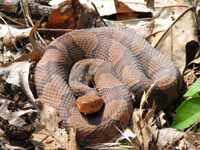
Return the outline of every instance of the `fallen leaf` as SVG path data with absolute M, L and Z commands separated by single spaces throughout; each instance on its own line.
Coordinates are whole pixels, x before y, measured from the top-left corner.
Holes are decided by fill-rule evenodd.
M 61 129 L 59 126 L 59 124 L 61 120 L 58 115 L 57 111 L 52 107 L 51 107 L 46 104 L 47 105 L 43 105 L 43 108 L 40 114 L 40 122 L 44 127 L 43 129 L 38 132 L 34 135 L 33 140 L 36 141 L 40 142 L 42 141 L 44 148 L 45 149 L 51 148 L 56 149 L 66 149 L 75 150 L 77 149 L 76 140 L 76 133 L 74 129 L 69 129 L 69 135 L 66 131 L 66 129 Z M 45 137 L 45 140 L 42 140 L 41 135 L 44 139 Z M 49 139 L 49 137 L 51 142 L 47 142 Z M 42 135 L 45 134 L 45 136 Z
M 21 83 L 21 81 L 23 74 L 25 74 L 29 73 L 29 70 L 31 63 L 30 63 L 27 61 L 23 61 L 21 62 L 17 62 L 13 63 L 8 66 L 0 66 L 0 75 L 5 77 L 6 78 L 6 82 L 12 84 L 13 84 L 20 87 Z
M 186 66 L 186 51 L 195 51 L 195 49 L 191 49 L 191 45 L 190 47 L 186 46 L 189 45 L 192 41 L 193 45 L 197 45 L 198 43 L 196 31 L 196 26 L 195 15 L 191 8 L 193 6 L 190 6 L 188 2 L 182 0 L 180 1 L 172 1 L 168 0 L 170 1 L 159 1 L 161 2 L 155 1 L 155 9 L 153 12 L 154 20 L 154 25 L 153 36 L 150 37 L 150 40 L 153 46 L 159 48 L 161 52 L 162 52 L 171 58 L 172 60 L 177 66 L 182 73 L 183 71 Z M 160 8 L 156 8 L 158 4 Z M 166 7 L 169 6 L 171 5 L 174 7 Z M 183 6 L 181 7 L 177 7 L 181 5 Z
M 153 10 L 154 6 L 154 0 L 145 0 L 147 4 L 146 3 L 147 7 L 148 8 L 152 8 Z
M 18 8 L 19 8 L 18 5 L 20 0 L 1 0 L 0 3 L 1 10 L 2 9 L 5 11 L 7 11 L 12 13 L 16 13 Z
M 0 66 L 0 76 L 3 76 L 5 79 L 7 83 L 15 85 L 22 88 L 32 104 L 36 109 L 37 107 L 36 103 L 37 101 L 34 97 L 29 85 L 29 70 L 32 63 L 31 63 L 27 61 L 20 61 L 18 62 L 14 62 L 10 64 L 7 66 Z
M 29 40 L 32 45 L 31 59 L 31 61 L 39 61 L 43 55 L 44 52 L 47 46 L 46 43 L 41 44 L 41 42 L 40 44 L 36 38 L 35 40 L 35 36 L 37 32 L 37 29 L 40 24 L 42 20 L 38 21 L 37 21 L 33 27 L 31 31 L 29 36 Z
M 151 17 L 143 18 L 139 18 L 137 17 L 141 15 L 147 14 L 151 16 L 151 12 L 150 9 L 146 8 L 145 3 L 142 3 L 143 5 L 138 5 L 138 3 L 137 2 L 128 0 L 81 0 L 80 2 L 88 7 L 92 9 L 94 9 L 93 5 L 90 4 L 93 3 L 95 7 L 96 7 L 98 12 L 103 19 L 106 25 L 111 26 L 125 26 L 136 29 L 145 37 L 152 33 L 153 21 Z M 108 19 L 110 15 L 112 18 L 112 15 L 116 15 L 117 16 L 115 20 L 111 19 Z M 139 4 L 141 4 L 141 2 L 140 0 Z
M 153 83 L 149 88 L 147 91 L 148 92 L 144 92 L 141 98 L 140 105 L 140 109 L 144 108 L 145 104 L 149 104 L 148 99 L 151 94 L 152 91 L 156 83 Z
M 54 7 L 54 8 L 58 8 L 60 6 L 58 5 L 62 3 L 67 0 L 50 0 L 48 4 Z
M 0 102 L 1 106 L 0 107 L 0 117 L 1 117 L 6 120 L 8 120 L 9 124 L 14 125 L 20 127 L 26 124 L 24 119 L 22 117 L 23 115 L 32 113 L 36 113 L 37 111 L 32 109 L 24 110 L 12 111 L 8 110 L 8 106 L 10 102 L 10 101 L 6 99 L 2 99 L 1 97 Z
M 152 115 L 148 115 L 147 119 L 145 116 L 145 110 L 143 109 L 135 109 L 133 113 L 132 122 L 133 120 L 133 131 L 136 135 L 140 142 L 140 145 L 143 145 L 144 149 L 150 149 L 150 143 L 155 142 L 155 138 L 154 133 L 155 135 L 158 131 L 157 127 L 154 125 L 153 124 L 154 117 L 153 115 L 155 114 L 148 112 L 150 113 L 147 113 Z M 156 144 L 157 143 L 152 144 L 155 146 Z M 149 111 L 151 111 L 150 109 Z
M 187 87 L 191 86 L 197 78 L 196 75 L 196 71 L 193 69 L 186 69 L 184 72 L 184 82 L 185 82 Z M 198 67 L 197 69 L 199 70 Z
M 31 31 L 31 28 L 22 29 L 18 29 L 13 27 L 9 25 L 6 25 L 0 24 L 0 38 L 3 38 L 3 43 L 7 46 L 13 46 L 13 42 L 16 42 L 17 41 L 28 37 Z
M 90 8 L 91 8 L 95 9 L 94 8 L 92 4 L 93 3 L 97 9 L 99 14 L 101 15 L 99 16 L 102 16 L 114 14 L 117 12 L 116 9 L 114 0 L 102 0 L 104 1 L 100 0 L 80 0 L 80 3 L 84 5 L 87 5 L 89 9 Z
M 58 4 L 57 7 L 56 6 L 49 17 L 48 26 L 48 27 L 55 28 L 67 28 L 74 29 L 76 26 L 76 19 L 74 18 L 78 17 L 80 10 L 80 4 L 78 0 L 73 1 L 69 0 L 70 1 L 63 1 L 63 2 Z
M 157 144 L 158 142 L 159 147 L 164 147 L 168 145 L 174 145 L 176 142 L 181 140 L 185 134 L 184 132 L 177 131 L 176 129 L 170 128 L 164 128 L 159 130 L 157 136 L 158 134 L 157 140 L 158 140 Z

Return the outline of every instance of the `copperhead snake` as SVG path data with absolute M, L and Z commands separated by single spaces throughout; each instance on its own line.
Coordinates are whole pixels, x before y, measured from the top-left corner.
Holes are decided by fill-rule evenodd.
M 181 76 L 177 68 L 169 58 L 157 50 L 151 47 L 149 43 L 134 30 L 132 29 L 121 27 L 102 27 L 100 28 L 75 30 L 59 37 L 50 43 L 43 56 L 36 66 L 35 77 L 36 89 L 39 99 L 43 104 L 47 104 L 57 109 L 65 127 L 73 127 L 77 129 L 77 139 L 79 143 L 87 143 L 87 144 L 104 142 L 109 140 L 116 136 L 119 132 L 116 130 L 116 126 L 121 129 L 127 126 L 132 115 L 133 108 L 132 104 L 131 93 L 135 95 L 136 99 L 154 83 L 156 83 L 152 94 L 155 98 L 157 105 L 168 104 L 178 96 L 181 80 Z M 90 90 L 97 91 L 99 95 L 103 97 L 105 104 L 104 108 L 101 112 L 94 115 L 86 116 L 82 115 L 77 109 L 75 105 L 76 98 L 69 84 L 70 71 L 73 65 L 81 60 L 87 58 L 84 68 L 91 68 L 95 87 L 89 87 L 87 82 L 80 83 L 80 86 Z M 88 74 L 83 72 L 88 69 L 82 69 L 82 74 Z M 71 78 L 75 75 L 78 73 L 74 73 Z M 81 82 L 82 78 L 78 80 Z

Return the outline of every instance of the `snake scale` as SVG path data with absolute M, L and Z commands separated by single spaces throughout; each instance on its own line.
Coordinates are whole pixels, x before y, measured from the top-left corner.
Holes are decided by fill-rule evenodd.
M 50 43 L 43 56 L 36 66 L 35 77 L 36 89 L 38 97 L 43 104 L 47 104 L 57 109 L 65 127 L 72 127 L 77 129 L 77 139 L 79 143 L 87 143 L 87 144 L 103 142 L 110 140 L 120 132 L 115 128 L 117 127 L 121 129 L 127 126 L 132 115 L 133 108 L 132 104 L 131 93 L 133 93 L 137 98 L 154 83 L 155 83 L 152 94 L 158 105 L 170 104 L 178 95 L 181 81 L 181 75 L 177 68 L 168 57 L 163 54 L 158 50 L 151 47 L 150 44 L 133 29 L 121 27 L 103 27 L 99 28 L 74 30 L 59 37 Z M 69 84 L 68 80 L 72 66 L 83 59 L 88 59 L 85 65 L 95 69 L 94 74 L 95 87 L 90 87 L 90 89 L 95 89 L 104 100 L 105 104 L 104 109 L 99 113 L 87 116 L 80 113 L 77 109 L 75 103 L 77 97 L 74 94 Z M 102 67 L 106 65 L 111 67 Z M 83 72 L 88 69 L 82 69 Z

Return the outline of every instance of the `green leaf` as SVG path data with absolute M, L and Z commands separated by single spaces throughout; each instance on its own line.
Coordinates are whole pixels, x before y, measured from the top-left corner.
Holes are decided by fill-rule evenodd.
M 200 97 L 198 98 L 192 98 L 183 102 L 177 109 L 176 112 L 176 116 L 175 114 L 174 120 L 172 124 L 172 127 L 177 128 L 175 129 L 183 130 L 187 128 L 193 124 L 198 120 L 199 117 L 200 119 Z
M 200 78 L 198 78 L 189 88 L 185 94 L 184 93 L 184 97 L 194 97 L 196 93 L 197 94 L 199 91 L 200 93 Z

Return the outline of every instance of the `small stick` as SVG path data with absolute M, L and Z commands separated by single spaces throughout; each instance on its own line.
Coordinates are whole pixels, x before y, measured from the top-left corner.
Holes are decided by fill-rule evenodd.
M 104 24 L 106 26 L 108 26 L 99 13 L 94 3 L 92 1 L 91 3 L 94 8 L 96 12 L 96 13 Z
M 74 30 L 72 29 L 63 29 L 49 28 L 38 28 L 37 31 L 42 31 L 40 32 L 44 31 L 48 31 L 59 32 L 70 32 Z

